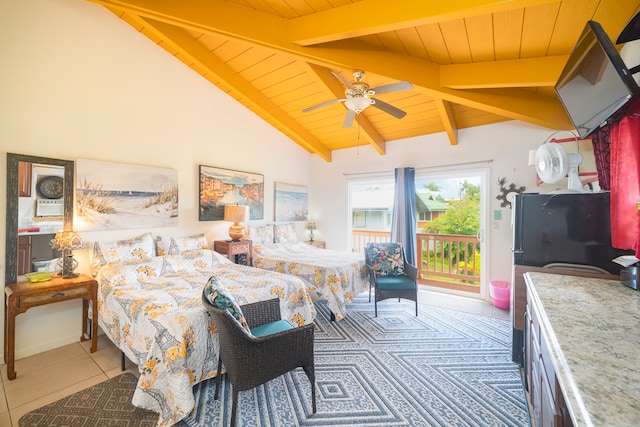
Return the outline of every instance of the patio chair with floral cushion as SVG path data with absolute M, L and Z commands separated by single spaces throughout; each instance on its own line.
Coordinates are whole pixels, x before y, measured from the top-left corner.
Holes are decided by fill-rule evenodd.
M 399 243 L 372 243 L 368 244 L 365 250 L 365 257 L 367 269 L 369 273 L 370 279 L 369 302 L 371 299 L 371 289 L 374 288 L 374 297 L 375 315 L 377 318 L 377 302 L 390 298 L 403 298 L 411 300 L 415 302 L 415 309 L 416 317 L 418 314 L 417 291 L 417 283 L 418 271 L 416 267 L 406 262 L 402 245 Z

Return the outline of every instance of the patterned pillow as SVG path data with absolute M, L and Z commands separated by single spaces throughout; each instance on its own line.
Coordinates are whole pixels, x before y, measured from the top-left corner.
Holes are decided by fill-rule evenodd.
M 183 237 L 168 237 L 158 236 L 156 239 L 157 256 L 171 255 L 180 254 L 184 252 L 202 249 L 208 249 L 209 245 L 203 232 L 201 234 Z
M 377 276 L 400 276 L 404 275 L 404 257 L 402 245 L 399 243 L 371 243 L 366 248 L 367 254 L 367 258 Z
M 156 251 L 158 256 L 160 256 L 169 255 L 171 250 L 172 238 L 170 237 L 161 236 L 157 236 L 156 239 Z
M 91 261 L 92 273 L 95 276 L 103 265 L 114 262 L 128 261 L 132 260 L 149 258 L 155 256 L 155 247 L 153 238 L 150 232 L 131 239 L 108 242 L 95 242 Z
M 275 224 L 273 227 L 274 233 L 274 242 L 279 243 L 294 242 L 298 240 L 297 237 L 295 223 L 283 223 L 279 224 Z
M 255 227 L 250 227 L 249 233 L 249 237 L 252 242 L 254 246 L 267 243 L 274 243 L 274 227 L 271 223 L 270 225 L 259 226 Z
M 211 276 L 204 288 L 203 292 L 203 296 L 208 302 L 210 304 L 215 307 L 225 309 L 230 313 L 249 334 L 252 333 L 240 308 L 231 295 L 222 284 L 219 278 L 215 276 Z

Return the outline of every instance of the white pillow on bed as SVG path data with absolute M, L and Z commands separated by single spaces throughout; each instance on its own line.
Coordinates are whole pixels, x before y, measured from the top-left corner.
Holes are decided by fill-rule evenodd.
M 278 224 L 274 224 L 274 242 L 277 243 L 295 242 L 298 241 L 296 231 L 295 223 L 282 223 Z
M 155 256 L 155 247 L 153 238 L 150 232 L 131 239 L 107 242 L 95 242 L 91 261 L 92 273 L 95 276 L 103 265 L 114 262 L 127 261 L 137 259 L 143 259 Z
M 157 256 L 171 255 L 180 254 L 184 252 L 202 249 L 209 249 L 209 245 L 203 232 L 201 234 L 183 237 L 170 237 L 158 236 L 156 239 Z
M 274 226 L 271 224 L 268 225 L 258 226 L 254 226 L 250 227 L 249 232 L 249 237 L 252 242 L 254 246 L 267 243 L 274 243 Z

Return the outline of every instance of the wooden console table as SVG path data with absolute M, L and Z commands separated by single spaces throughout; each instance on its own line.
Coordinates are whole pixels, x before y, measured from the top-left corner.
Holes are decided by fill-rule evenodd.
M 15 319 L 17 315 L 26 311 L 30 308 L 78 298 L 83 298 L 81 341 L 92 339 L 90 353 L 97 351 L 98 320 L 97 293 L 98 285 L 96 281 L 88 276 L 82 274 L 72 279 L 62 279 L 59 275 L 46 282 L 23 282 L 7 285 L 5 289 L 5 342 L 4 355 L 7 366 L 7 376 L 10 381 L 16 378 L 15 365 Z M 92 315 L 90 337 L 87 328 L 89 301 L 92 305 Z

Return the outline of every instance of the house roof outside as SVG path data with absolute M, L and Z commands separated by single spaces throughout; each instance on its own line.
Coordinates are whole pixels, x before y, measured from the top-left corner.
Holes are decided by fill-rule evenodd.
M 425 193 L 416 193 L 416 204 L 418 212 L 435 212 L 439 211 L 443 212 L 447 210 L 448 206 L 444 203 L 440 201 L 433 199 L 431 194 Z

